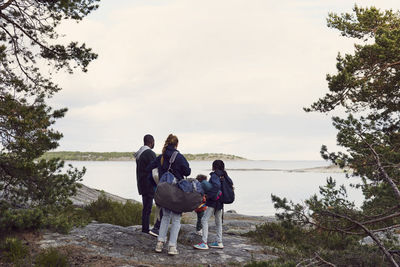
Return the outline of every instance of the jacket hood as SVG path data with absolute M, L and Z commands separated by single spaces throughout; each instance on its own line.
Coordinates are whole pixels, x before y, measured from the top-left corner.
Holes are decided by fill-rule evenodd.
M 225 172 L 221 170 L 215 170 L 214 172 L 217 176 L 222 177 L 220 176 L 225 176 Z
M 151 148 L 145 145 L 143 146 L 135 153 L 134 152 L 134 156 L 136 159 L 137 160 L 139 159 L 143 152 Z

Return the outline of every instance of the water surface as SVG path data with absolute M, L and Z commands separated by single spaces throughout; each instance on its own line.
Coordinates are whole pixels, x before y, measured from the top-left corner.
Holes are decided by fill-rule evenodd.
M 234 203 L 225 206 L 225 210 L 233 209 L 240 213 L 250 215 L 272 215 L 276 212 L 271 201 L 271 193 L 298 202 L 303 201 L 318 192 L 319 186 L 325 184 L 326 178 L 331 177 L 335 179 L 339 184 L 345 184 L 354 183 L 356 178 L 347 179 L 344 173 L 288 172 L 288 170 L 326 166 L 329 164 L 324 161 L 226 161 L 225 165 L 228 170 L 228 173 L 234 182 L 236 198 Z M 85 166 L 87 171 L 83 179 L 83 184 L 93 188 L 99 189 L 126 198 L 134 199 L 140 201 L 141 198 L 137 191 L 136 182 L 135 162 L 131 161 L 71 161 L 70 163 L 79 168 Z M 211 161 L 190 161 L 189 163 L 192 170 L 190 177 L 194 177 L 198 174 L 204 174 L 208 175 L 211 171 Z M 362 193 L 358 190 L 348 188 L 349 197 L 359 205 L 362 200 Z

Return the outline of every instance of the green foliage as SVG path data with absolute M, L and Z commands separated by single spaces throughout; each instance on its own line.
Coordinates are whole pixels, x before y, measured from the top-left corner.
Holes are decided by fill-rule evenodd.
M 63 160 L 72 161 L 105 161 L 128 160 L 134 160 L 133 152 L 89 152 L 69 151 L 59 151 L 55 152 L 46 152 L 41 158 L 49 160 L 50 159 L 59 158 Z
M 86 210 L 92 218 L 99 222 L 125 226 L 137 225 L 141 224 L 142 204 L 129 201 L 124 204 L 119 202 L 108 199 L 105 195 L 100 195 L 97 201 L 93 202 L 86 207 Z M 150 221 L 153 221 L 154 217 L 154 208 L 151 215 Z
M 56 249 L 55 248 L 51 248 L 49 249 L 41 252 L 36 258 L 36 262 L 35 266 L 40 267 L 51 267 L 55 266 L 60 267 L 64 267 L 69 266 L 67 256 L 61 253 Z
M 20 239 L 8 237 L 0 244 L 0 249 L 2 256 L 7 261 L 12 263 L 17 266 L 21 264 L 25 258 L 29 253 L 27 246 L 22 243 Z
M 295 262 L 291 260 L 277 259 L 278 260 L 274 260 L 261 262 L 252 261 L 252 262 L 245 265 L 245 267 L 294 267 L 297 265 L 296 262 Z
M 274 261 L 264 262 L 253 262 L 245 266 L 295 266 L 300 262 L 308 263 L 313 266 L 312 261 L 316 265 L 319 261 L 316 255 L 328 261 L 333 262 L 339 266 L 388 266 L 389 264 L 382 258 L 379 250 L 375 247 L 361 246 L 358 241 L 358 237 L 346 235 L 331 231 L 325 231 L 322 229 L 302 227 L 283 220 L 283 223 L 269 223 L 256 227 L 256 230 L 245 235 L 250 237 L 255 241 L 261 244 L 278 248 L 274 251 L 280 258 Z
M 400 223 L 400 213 L 398 212 L 400 204 L 400 172 L 398 167 L 400 163 L 400 14 L 391 10 L 381 11 L 375 7 L 363 8 L 355 6 L 351 14 L 328 14 L 328 27 L 338 29 L 343 36 L 358 39 L 359 43 L 355 45 L 354 54 L 337 55 L 337 74 L 327 75 L 329 93 L 304 110 L 326 113 L 340 107 L 348 113 L 347 118 L 333 117 L 333 124 L 337 130 L 337 144 L 343 147 L 346 152 L 330 153 L 325 145 L 321 147 L 321 157 L 341 167 L 347 166 L 355 170 L 351 175 L 361 177 L 361 182 L 352 186 L 362 190 L 365 200 L 360 210 L 347 199 L 346 189 L 342 186 L 337 187 L 335 181 L 328 179 L 326 185 L 320 188 L 320 196 L 313 196 L 302 204 L 296 204 L 273 195 L 274 206 L 284 212 L 277 214 L 279 220 L 294 227 L 306 227 L 308 234 L 303 240 L 318 246 L 313 250 L 318 254 L 311 255 L 311 250 L 302 244 L 303 239 L 298 242 L 294 248 L 297 261 L 308 258 L 307 264 L 322 263 L 326 260 L 338 265 L 367 266 L 382 266 L 389 265 L 398 266 L 399 258 L 388 249 L 393 243 L 389 232 L 389 241 L 378 237 L 377 232 L 385 232 Z M 359 245 L 356 237 L 361 238 L 369 235 L 378 246 L 367 247 Z M 282 232 L 288 235 L 294 234 L 288 228 Z M 309 238 L 323 241 L 321 244 L 317 243 Z M 317 236 L 313 236 L 315 229 L 319 231 Z M 278 231 L 279 235 L 287 237 Z
M 59 159 L 71 161 L 117 161 L 134 160 L 133 152 L 90 152 L 68 151 L 54 151 L 50 152 L 47 152 L 42 155 L 40 159 L 45 159 L 47 160 L 59 158 Z M 229 160 L 244 160 L 244 158 L 238 156 L 226 154 L 218 153 L 204 153 L 202 154 L 184 154 L 185 158 L 190 161 L 197 160 L 212 160 L 216 159 Z
M 0 233 L 3 233 L 11 231 L 22 231 L 27 230 L 50 229 L 62 233 L 66 233 L 75 226 L 83 226 L 91 221 L 90 215 L 83 209 L 69 206 L 60 210 L 47 210 L 42 208 L 24 209 L 9 209 L 2 212 L 2 216 L 0 218 Z
M 74 68 L 79 68 L 83 71 L 87 71 L 88 64 L 98 56 L 83 44 L 72 42 L 66 45 L 56 44 L 58 36 L 55 28 L 65 19 L 80 20 L 97 8 L 97 0 L 48 1 L 20 0 L 4 1 L 0 8 L 0 15 L 3 22 L 0 26 L 0 191 L 0 213 L 11 221 L 6 222 L 2 215 L 1 223 L 2 227 L 31 228 L 35 224 L 41 224 L 43 216 L 54 213 L 53 210 L 61 209 L 69 204 L 69 197 L 76 193 L 77 182 L 81 180 L 85 170 L 80 171 L 71 167 L 65 173 L 61 173 L 65 163 L 58 159 L 38 159 L 45 152 L 57 147 L 62 134 L 52 128 L 57 119 L 62 118 L 66 114 L 67 108 L 55 110 L 48 106 L 46 101 L 61 89 L 49 79 L 54 71 L 65 70 L 72 73 Z M 47 65 L 48 69 L 38 67 Z M 42 74 L 51 72 L 47 77 Z M 25 211 L 32 208 L 33 212 Z M 28 226 L 22 226 L 26 221 Z

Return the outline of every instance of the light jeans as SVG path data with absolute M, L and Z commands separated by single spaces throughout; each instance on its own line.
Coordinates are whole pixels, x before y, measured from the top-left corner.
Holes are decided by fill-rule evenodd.
M 159 232 L 158 241 L 165 242 L 167 238 L 167 234 L 170 222 L 171 222 L 170 236 L 169 241 L 169 246 L 176 246 L 177 244 L 177 240 L 181 225 L 180 221 L 181 219 L 181 214 L 175 213 L 168 209 L 162 208 L 163 214 L 161 221 L 161 223 Z
M 202 238 L 203 242 L 207 244 L 208 234 L 208 222 L 213 213 L 214 213 L 215 209 L 211 207 L 207 207 L 201 221 L 202 223 L 202 227 L 203 231 Z M 222 243 L 222 214 L 223 210 L 222 209 L 215 212 L 215 218 L 216 230 L 217 238 L 216 242 L 221 243 Z

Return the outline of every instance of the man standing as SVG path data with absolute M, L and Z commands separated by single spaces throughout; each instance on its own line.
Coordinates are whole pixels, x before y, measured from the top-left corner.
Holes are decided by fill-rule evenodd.
M 143 206 L 142 215 L 142 232 L 149 233 L 150 216 L 152 208 L 154 195 L 154 188 L 150 180 L 149 174 L 146 170 L 146 167 L 156 158 L 156 154 L 152 150 L 154 147 L 154 139 L 152 135 L 148 134 L 144 136 L 144 144 L 134 155 L 136 159 L 136 163 L 137 165 L 136 169 L 137 185 L 139 194 L 142 195 L 142 202 Z

